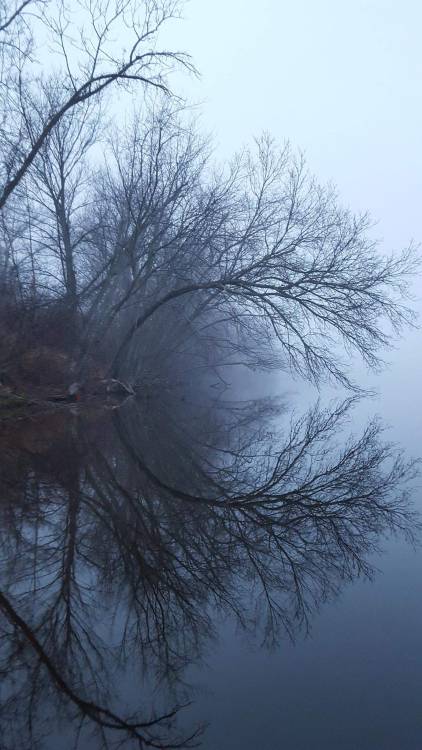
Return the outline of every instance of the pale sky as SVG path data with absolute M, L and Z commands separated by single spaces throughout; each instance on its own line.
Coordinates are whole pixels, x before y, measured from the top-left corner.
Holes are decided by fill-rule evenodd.
M 190 52 L 201 75 L 200 81 L 177 79 L 177 90 L 182 89 L 190 100 L 201 102 L 202 126 L 214 134 L 220 156 L 226 157 L 266 129 L 280 142 L 286 139 L 305 152 L 309 167 L 321 181 L 330 181 L 337 184 L 342 203 L 357 212 L 368 210 L 377 224 L 375 232 L 386 252 L 398 250 L 412 241 L 422 242 L 421 204 L 422 200 L 422 3 L 417 0 L 298 0 L 291 2 L 276 0 L 192 0 L 185 6 L 184 19 L 170 27 L 166 38 L 172 45 Z M 417 453 L 422 442 L 420 372 L 422 368 L 421 330 L 408 333 L 395 352 L 389 354 L 390 366 L 380 378 L 372 378 L 371 383 L 383 393 L 377 410 L 394 426 L 397 437 Z M 415 282 L 416 308 L 422 312 L 422 277 Z
M 184 84 L 188 97 L 203 102 L 204 125 L 213 131 L 224 154 L 230 153 L 265 129 L 281 141 L 287 139 L 305 151 L 310 167 L 321 179 L 336 182 L 345 203 L 357 211 L 368 210 L 379 222 L 379 236 L 384 238 L 386 247 L 402 246 L 412 238 L 422 238 L 420 207 L 422 191 L 422 93 L 422 4 L 417 0 L 348 0 L 297 0 L 290 2 L 263 0 L 259 3 L 248 0 L 192 0 L 185 6 L 185 20 L 172 27 L 173 43 L 190 52 L 201 74 L 201 81 Z

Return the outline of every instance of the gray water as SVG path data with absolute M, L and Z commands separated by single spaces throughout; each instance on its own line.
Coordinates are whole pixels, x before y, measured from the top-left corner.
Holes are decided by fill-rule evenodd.
M 209 656 L 209 667 L 201 681 L 204 692 L 197 697 L 197 712 L 208 718 L 209 726 L 203 742 L 203 748 L 244 748 L 258 750 L 281 748 L 288 750 L 417 750 L 422 747 L 422 550 L 392 537 L 381 542 L 379 553 L 371 556 L 375 572 L 371 580 L 361 579 L 345 585 L 338 597 L 323 605 L 313 618 L 308 635 L 293 642 L 286 638 L 272 651 L 259 649 L 229 625 L 221 625 L 219 646 Z M 352 425 L 362 425 L 368 416 L 378 413 L 387 426 L 386 437 L 402 446 L 408 455 L 420 456 L 422 441 L 419 332 L 415 331 L 399 346 L 386 370 L 377 377 L 359 378 L 377 394 L 373 399 L 364 400 L 356 410 Z M 420 480 L 413 493 L 414 507 L 422 511 Z M 299 385 L 296 399 L 301 403 L 305 395 Z M 306 390 L 306 400 L 313 396 Z
M 286 384 L 277 376 L 257 384 L 242 376 L 227 390 L 207 386 L 201 393 L 152 393 L 138 399 L 68 409 L 2 430 L 1 505 L 1 748 L 85 748 L 142 746 L 127 726 L 137 722 L 139 735 L 160 746 L 182 743 L 200 728 L 193 742 L 208 750 L 234 749 L 417 750 L 422 747 L 422 647 L 421 555 L 415 510 L 420 507 L 419 479 L 404 476 L 393 490 L 380 488 L 394 461 L 395 448 L 380 465 L 379 447 L 392 438 L 404 449 L 405 458 L 418 455 L 420 442 L 417 371 L 403 364 L 414 343 L 411 336 L 396 364 L 379 379 L 380 396 L 360 401 L 320 434 L 316 428 L 326 416 L 304 417 L 317 395 L 297 383 Z M 358 450 L 358 438 L 375 412 L 392 426 L 386 435 L 374 432 Z M 320 393 L 321 407 L 334 411 L 342 394 Z M 186 703 L 171 720 L 149 727 L 139 726 Z M 341 462 L 350 434 L 354 434 L 355 455 Z M 410 488 L 409 501 L 400 498 L 404 484 Z M 318 478 L 335 465 L 327 484 Z

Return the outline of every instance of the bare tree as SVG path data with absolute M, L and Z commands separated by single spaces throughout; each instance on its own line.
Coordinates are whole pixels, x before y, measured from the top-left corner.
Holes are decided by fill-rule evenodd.
M 136 289 L 131 289 L 132 299 L 122 298 L 123 305 L 139 311 L 123 337 L 111 369 L 114 374 L 119 374 L 141 327 L 164 306 L 199 295 L 205 296 L 235 321 L 239 330 L 244 325 L 259 325 L 262 336 L 275 339 L 293 369 L 316 380 L 327 375 L 351 387 L 342 358 L 344 351 L 356 350 L 371 367 L 380 364 L 379 350 L 389 344 L 391 331 L 385 326 L 388 322 L 395 333 L 414 319 L 403 301 L 409 276 L 417 265 L 412 248 L 397 256 L 381 257 L 375 243 L 368 237 L 369 221 L 366 216 L 356 218 L 339 206 L 333 189 L 319 186 L 307 172 L 302 158 L 296 158 L 287 146 L 279 151 L 268 137 L 257 142 L 256 155 L 246 151 L 233 162 L 228 175 L 209 178 L 209 171 L 203 168 L 200 185 L 179 214 L 175 215 L 178 231 L 173 230 L 177 251 L 167 267 L 168 277 L 165 291 L 158 288 L 151 303 L 136 297 Z M 182 247 L 185 261 L 181 262 Z
M 92 170 L 87 168 L 87 155 L 99 136 L 101 109 L 89 102 L 82 107 L 71 111 L 64 116 L 45 141 L 31 170 L 16 192 L 24 206 L 29 204 L 32 220 L 27 222 L 30 233 L 30 245 L 35 247 L 42 264 L 38 264 L 36 276 L 39 283 L 64 297 L 64 301 L 70 311 L 77 312 L 79 295 L 78 280 L 80 267 L 83 263 L 83 248 L 85 239 L 90 234 L 91 225 L 85 220 L 82 224 L 82 217 L 89 213 L 87 190 L 93 175 Z M 53 107 L 58 95 L 57 86 L 51 80 L 41 93 L 37 109 L 41 121 L 47 108 Z
M 236 156 L 226 169 L 213 167 L 207 140 L 199 136 L 185 115 L 160 102 L 134 121 L 131 129 L 116 131 L 88 197 L 81 168 L 94 137 L 99 108 L 113 82 L 122 90 L 136 82 L 165 96 L 169 93 L 168 76 L 174 64 L 192 68 L 187 56 L 155 48 L 162 24 L 177 14 L 177 2 L 148 0 L 139 8 L 135 0 L 80 2 L 70 6 L 63 0 L 15 5 L 1 23 L 0 43 L 7 66 L 3 66 L 1 144 L 3 157 L 3 192 L 0 202 L 10 226 L 17 207 L 21 215 L 26 211 L 26 233 L 17 242 L 11 231 L 3 254 L 9 261 L 16 244 L 24 261 L 16 263 L 19 274 L 24 266 L 34 290 L 41 286 L 46 297 L 63 294 L 70 309 L 78 311 L 74 328 L 80 333 L 80 371 L 92 352 L 102 351 L 102 367 L 112 375 L 136 381 L 150 340 L 163 351 L 187 351 L 194 341 L 204 354 L 220 345 L 220 360 L 266 366 L 280 364 L 317 382 L 326 377 L 358 390 L 347 374 L 347 357 L 355 350 L 373 369 L 381 363 L 382 349 L 415 318 L 405 302 L 409 276 L 417 266 L 413 249 L 385 258 L 370 237 L 368 216 L 355 217 L 340 206 L 334 189 L 319 185 L 287 144 L 279 150 L 267 135 L 256 141 L 255 147 Z M 41 40 L 52 45 L 58 69 L 45 80 L 38 73 Z M 126 50 L 116 50 L 115 39 L 123 30 Z M 83 218 L 82 202 L 89 204 Z
M 157 49 L 156 42 L 161 27 L 178 13 L 178 0 L 146 0 L 141 5 L 133 0 L 126 0 L 67 3 L 63 0 L 48 3 L 42 0 L 16 5 L 0 21 L 0 52 L 3 57 L 0 106 L 2 115 L 1 136 L 3 167 L 0 209 L 4 206 L 38 155 L 46 140 L 65 114 L 92 98 L 101 96 L 113 83 L 126 87 L 136 83 L 169 93 L 168 74 L 175 65 L 181 65 L 193 71 L 188 55 L 183 53 Z M 33 121 L 31 113 L 40 83 L 35 64 L 41 62 L 40 46 L 50 43 L 58 68 L 56 77 L 60 82 L 60 95 L 40 120 Z M 120 36 L 120 46 L 114 41 Z

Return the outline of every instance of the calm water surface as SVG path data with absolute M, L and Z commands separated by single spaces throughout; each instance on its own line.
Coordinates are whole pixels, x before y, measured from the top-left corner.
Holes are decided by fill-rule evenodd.
M 271 750 L 275 749 L 420 750 L 422 746 L 422 635 L 421 552 L 412 545 L 418 541 L 417 521 L 402 489 L 415 487 L 412 468 L 397 462 L 375 424 L 364 433 L 366 421 L 382 402 L 347 407 L 296 411 L 275 399 L 246 400 L 211 389 L 199 400 L 168 394 L 61 413 L 5 428 L 1 435 L 0 513 L 1 535 L 1 748 L 187 747 L 199 743 L 208 750 Z M 397 412 L 397 434 L 408 453 L 417 454 L 417 428 L 405 430 Z M 417 484 L 412 493 L 415 508 L 420 500 Z M 388 398 L 388 376 L 383 398 Z

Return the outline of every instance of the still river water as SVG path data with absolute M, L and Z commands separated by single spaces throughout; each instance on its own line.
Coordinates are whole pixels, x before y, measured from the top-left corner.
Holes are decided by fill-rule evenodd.
M 0 748 L 4 750 L 121 747 L 202 747 L 206 750 L 421 750 L 422 744 L 422 591 L 418 520 L 412 513 L 420 506 L 420 491 L 405 458 L 395 464 L 395 449 L 388 449 L 376 423 L 364 432 L 372 414 L 378 411 L 393 425 L 392 434 L 409 456 L 418 454 L 420 429 L 417 417 L 404 419 L 417 381 L 411 370 L 394 368 L 384 376 L 382 398 L 349 406 L 300 410 L 298 397 L 251 399 L 237 388 L 223 392 L 210 388 L 198 398 L 170 392 L 82 409 L 73 408 L 11 426 L 1 432 L 0 508 L 1 558 L 0 629 L 1 677 Z

